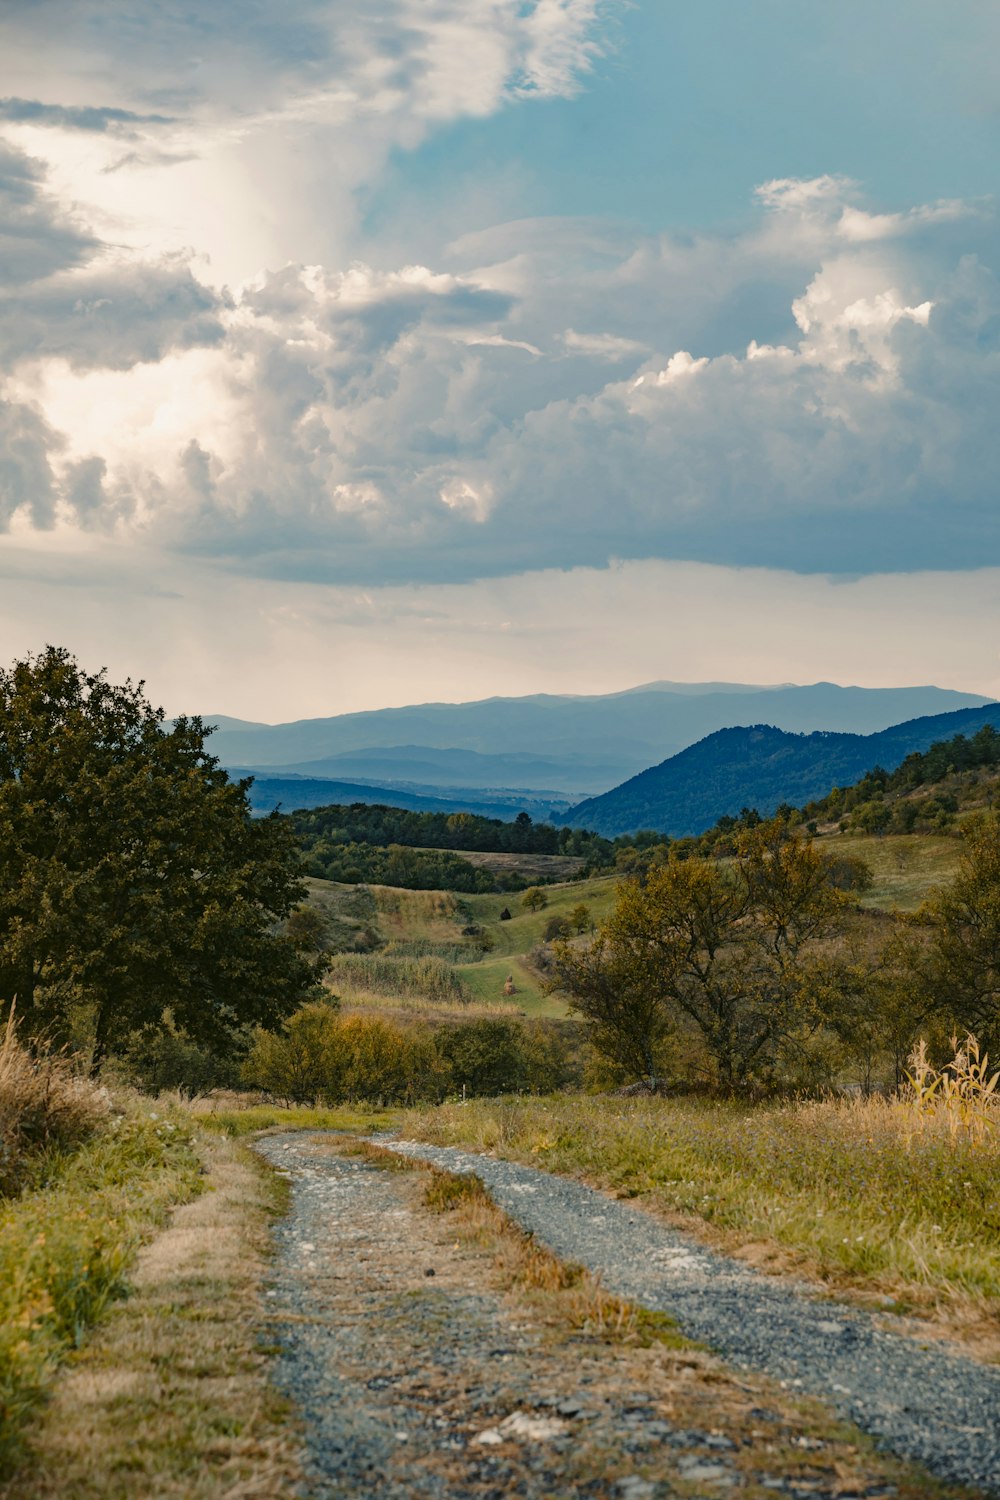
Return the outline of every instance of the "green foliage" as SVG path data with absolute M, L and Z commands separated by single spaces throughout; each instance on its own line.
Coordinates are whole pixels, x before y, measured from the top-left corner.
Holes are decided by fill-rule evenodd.
M 521 1040 L 522 1030 L 518 1022 L 502 1018 L 481 1018 L 441 1031 L 438 1048 L 449 1067 L 453 1089 L 471 1094 L 492 1095 L 516 1091 L 525 1083 Z
M 1000 819 L 991 815 L 975 819 L 966 829 L 961 865 L 955 880 L 928 903 L 927 915 L 935 926 L 925 966 L 925 984 L 939 1011 L 963 1028 L 971 1031 L 996 1055 L 1000 1050 Z
M 394 845 L 414 848 L 501 853 L 564 854 L 587 858 L 601 852 L 605 842 L 585 830 L 557 828 L 547 823 L 534 823 L 529 814 L 522 812 L 510 822 L 467 812 L 415 812 L 387 806 L 355 803 L 292 812 L 288 817 L 307 852 L 322 860 L 326 852 L 341 845 L 364 844 L 385 848 Z
M 525 891 L 521 899 L 521 904 L 530 911 L 536 912 L 544 908 L 548 904 L 548 899 L 544 890 L 537 886 L 532 886 Z
M 311 844 L 306 843 L 307 853 L 305 868 L 309 875 L 348 884 L 370 883 L 417 890 L 451 890 L 473 894 L 492 892 L 496 887 L 496 879 L 491 873 L 448 851 L 416 849 L 398 845 L 381 846 L 357 842 L 338 844 L 320 839 Z
M 215 1089 L 236 1087 L 239 1081 L 239 1060 L 250 1041 L 246 1033 L 234 1032 L 229 1043 L 221 1053 L 193 1040 L 175 1026 L 168 1011 L 160 1026 L 145 1028 L 133 1033 L 115 1059 L 115 1070 L 125 1082 L 145 1093 L 155 1095 L 165 1091 L 177 1093 L 192 1098 Z
M 169 730 L 135 685 L 112 686 L 103 672 L 87 676 L 67 652 L 51 648 L 0 673 L 0 1005 L 8 1010 L 14 998 L 28 1034 L 89 1035 L 95 1066 L 139 1027 L 158 1026 L 166 1006 L 191 1039 L 219 1047 L 239 1022 L 276 1021 L 298 1002 L 311 981 L 311 971 L 289 939 L 273 931 L 301 896 L 292 831 L 280 818 L 250 819 L 246 782 L 234 784 L 204 748 L 205 731 L 199 718 L 179 718 Z
M 779 1062 L 816 1023 L 823 992 L 837 981 L 837 962 L 821 947 L 838 929 L 846 898 L 832 886 L 828 865 L 810 843 L 792 834 L 784 821 L 777 819 L 745 831 L 731 867 L 694 857 L 651 868 L 645 880 L 623 883 L 614 914 L 588 950 L 564 943 L 556 947 L 555 973 L 590 1026 L 595 1047 L 637 1076 L 656 1080 L 666 1057 L 691 1033 L 711 1059 L 715 1081 L 726 1090 L 772 1086 Z
M 51 1382 L 57 1362 L 81 1341 L 88 1326 L 127 1288 L 126 1273 L 145 1234 L 164 1219 L 169 1206 L 192 1196 L 200 1189 L 200 1166 L 183 1121 L 136 1112 L 116 1117 L 79 1149 L 50 1158 L 45 1187 L 16 1199 L 0 1210 L 0 1473 L 18 1458 L 22 1432 Z
M 384 1107 L 425 1099 L 440 1100 L 453 1091 L 472 1095 L 554 1090 L 579 1082 L 583 1070 L 576 1027 L 549 1022 L 525 1022 L 504 1017 L 485 1017 L 433 1030 L 425 1025 L 406 1026 L 369 1015 L 340 1016 L 334 1008 L 317 1003 L 303 1007 L 278 1034 L 259 1031 L 243 1068 L 244 1081 L 289 1104 L 335 1106 L 347 1103 Z

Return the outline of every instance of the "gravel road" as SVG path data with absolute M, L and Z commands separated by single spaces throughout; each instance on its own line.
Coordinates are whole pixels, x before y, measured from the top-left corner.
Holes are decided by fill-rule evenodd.
M 508 1214 L 560 1257 L 586 1266 L 613 1292 L 643 1306 L 671 1313 L 688 1336 L 709 1346 L 738 1368 L 764 1372 L 792 1389 L 816 1395 L 899 1456 L 918 1461 L 942 1479 L 966 1483 L 989 1495 L 1000 1495 L 1000 1371 L 888 1330 L 867 1313 L 821 1298 L 804 1285 L 766 1277 L 671 1230 L 646 1213 L 565 1178 L 484 1155 L 379 1137 L 380 1144 L 455 1172 L 476 1172 Z

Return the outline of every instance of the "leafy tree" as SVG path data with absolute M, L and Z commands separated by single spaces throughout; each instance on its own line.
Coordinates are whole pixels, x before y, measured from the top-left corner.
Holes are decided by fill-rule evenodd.
M 438 1047 L 451 1072 L 453 1086 L 474 1095 L 494 1095 L 515 1090 L 523 1086 L 525 1067 L 522 1051 L 523 1045 L 522 1029 L 517 1022 L 501 1018 L 486 1017 L 441 1030 L 438 1036 Z
M 996 1052 L 1000 1045 L 1000 819 L 994 813 L 974 819 L 966 828 L 960 869 L 953 882 L 928 903 L 928 913 L 935 926 L 926 963 L 926 985 L 941 1011 L 978 1036 L 979 1040 Z
M 824 858 L 780 820 L 747 824 L 740 838 L 738 855 L 730 868 L 698 857 L 671 860 L 621 887 L 616 909 L 590 949 L 581 953 L 564 944 L 557 949 L 556 968 L 577 1009 L 591 1022 L 595 1046 L 646 1076 L 654 1075 L 665 1045 L 681 1028 L 694 1028 L 714 1062 L 717 1083 L 729 1090 L 770 1083 L 780 1052 L 819 1023 L 813 998 L 829 983 L 832 960 L 821 944 L 835 929 L 846 898 L 832 886 Z
M 525 891 L 522 897 L 522 905 L 532 912 L 536 912 L 544 908 L 547 904 L 548 899 L 544 890 L 537 886 L 532 886 Z
M 247 1023 L 275 1024 L 299 1003 L 314 975 L 289 938 L 275 931 L 304 893 L 297 878 L 298 856 L 291 830 L 279 817 L 251 820 L 246 781 L 234 783 L 204 747 L 205 730 L 199 718 L 181 718 L 168 728 L 138 684 L 112 685 L 104 672 L 87 675 L 68 652 L 50 647 L 0 673 L 0 1010 L 15 1002 L 29 1034 L 89 1035 L 94 1070 L 136 1030 L 159 1025 L 168 1006 L 176 1026 L 194 1044 L 224 1049 L 235 1028 Z

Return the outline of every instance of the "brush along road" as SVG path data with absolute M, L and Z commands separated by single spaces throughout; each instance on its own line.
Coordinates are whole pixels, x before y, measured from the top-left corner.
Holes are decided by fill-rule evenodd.
M 267 1294 L 277 1353 L 274 1378 L 298 1410 L 311 1500 L 552 1500 L 584 1495 L 592 1500 L 649 1500 L 734 1493 L 802 1500 L 891 1496 L 907 1500 L 943 1495 L 925 1473 L 870 1451 L 856 1431 L 831 1420 L 821 1405 L 752 1373 L 733 1372 L 711 1353 L 688 1347 L 660 1322 L 617 1323 L 609 1299 L 585 1279 L 547 1281 L 536 1264 L 555 1265 L 473 1199 L 433 1214 L 425 1203 L 426 1171 L 388 1171 L 351 1153 L 357 1149 L 337 1133 L 267 1135 L 256 1148 L 290 1180 L 290 1212 L 278 1227 L 274 1278 Z M 546 1239 L 574 1240 L 577 1259 L 589 1258 L 601 1244 L 618 1267 L 653 1268 L 643 1217 L 623 1209 L 620 1222 L 605 1199 L 554 1178 L 483 1159 L 433 1152 L 482 1169 L 519 1219 L 530 1201 Z M 834 1316 L 813 1307 L 812 1319 Z M 601 1214 L 610 1233 L 598 1234 Z
M 385 1139 L 382 1144 L 456 1173 L 475 1172 L 506 1213 L 562 1259 L 579 1263 L 598 1276 L 605 1289 L 644 1307 L 669 1312 L 685 1335 L 708 1346 L 740 1369 L 761 1371 L 794 1389 L 817 1396 L 895 1454 L 923 1463 L 933 1474 L 1000 1496 L 1000 1367 L 983 1365 L 888 1330 L 867 1313 L 818 1297 L 805 1285 L 766 1277 L 667 1228 L 647 1214 L 575 1182 L 539 1170 L 456 1149 Z

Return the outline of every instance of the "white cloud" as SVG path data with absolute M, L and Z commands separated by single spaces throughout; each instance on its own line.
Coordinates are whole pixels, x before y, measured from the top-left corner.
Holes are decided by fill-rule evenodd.
M 781 562 L 801 569 L 856 568 L 860 528 L 870 567 L 978 564 L 1000 544 L 990 476 L 1000 455 L 990 393 L 999 372 L 995 330 L 1000 292 L 982 258 L 954 256 L 954 217 L 912 214 L 907 235 L 848 241 L 838 231 L 846 186 L 828 179 L 767 185 L 764 215 L 737 238 L 625 242 L 589 230 L 575 260 L 557 223 L 551 245 L 539 229 L 511 261 L 502 234 L 463 244 L 449 268 L 300 265 L 257 276 L 232 300 L 206 293 L 183 262 L 113 270 L 102 251 L 86 265 L 41 278 L 0 330 L 15 353 L 34 347 L 8 380 L 8 397 L 30 414 L 32 459 L 13 466 L 6 515 L 23 514 L 37 476 L 37 523 L 124 528 L 169 548 L 229 558 L 234 566 L 280 575 L 365 581 L 467 577 L 556 564 L 603 564 L 615 555 Z M 780 313 L 746 322 L 744 291 L 769 278 Z M 991 254 L 996 223 L 980 211 L 963 236 Z

